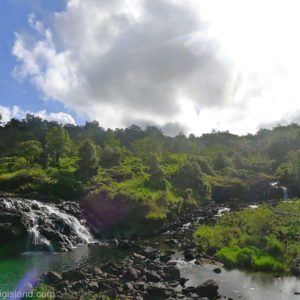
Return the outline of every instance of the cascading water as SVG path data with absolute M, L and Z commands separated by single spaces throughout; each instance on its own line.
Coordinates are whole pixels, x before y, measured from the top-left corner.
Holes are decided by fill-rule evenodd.
M 27 250 L 51 251 L 56 250 L 69 250 L 77 244 L 87 244 L 95 241 L 88 229 L 78 218 L 64 211 L 54 205 L 42 203 L 36 200 L 18 199 L 2 199 L 0 201 L 2 208 L 0 211 L 6 211 L 17 215 L 21 215 L 21 219 L 27 232 Z
M 275 188 L 277 189 L 281 189 L 283 193 L 283 200 L 289 200 L 288 188 L 287 190 L 287 188 L 283 186 L 279 186 L 279 182 L 271 182 L 270 185 Z
M 284 200 L 288 200 L 289 199 L 288 190 L 287 188 L 282 186 L 281 188 L 283 192 L 283 198 Z

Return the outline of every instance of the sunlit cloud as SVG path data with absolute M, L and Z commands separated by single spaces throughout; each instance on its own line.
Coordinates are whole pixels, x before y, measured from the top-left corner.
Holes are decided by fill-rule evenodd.
M 246 1 L 188 0 L 184 2 L 175 0 L 155 0 L 151 1 L 135 0 L 122 1 L 68 0 L 65 11 L 53 14 L 53 24 L 48 28 L 31 14 L 28 21 L 32 29 L 30 33 L 17 33 L 13 50 L 17 62 L 14 74 L 18 80 L 29 80 L 42 92 L 45 101 L 57 100 L 84 118 L 97 120 L 105 127 L 121 127 L 135 122 L 139 124 L 151 123 L 163 127 L 167 124 L 176 124 L 187 133 L 192 132 L 198 134 L 213 130 L 228 130 L 240 134 L 254 132 L 264 125 L 296 120 L 300 109 L 298 82 L 300 66 L 299 52 L 300 40 L 297 33 L 300 23 L 297 13 L 300 5 L 296 0 L 257 1 Z

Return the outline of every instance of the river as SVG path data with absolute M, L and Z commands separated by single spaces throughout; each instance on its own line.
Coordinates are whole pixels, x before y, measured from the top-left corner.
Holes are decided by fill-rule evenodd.
M 182 277 L 190 280 L 185 284 L 195 286 L 208 279 L 215 279 L 219 284 L 221 294 L 234 299 L 255 300 L 292 300 L 300 299 L 300 296 L 293 293 L 300 292 L 300 280 L 294 277 L 275 278 L 269 274 L 259 273 L 249 273 L 237 270 L 225 270 L 223 267 L 221 273 L 217 274 L 213 272 L 215 266 L 211 265 L 201 266 L 194 264 L 194 262 L 185 262 L 180 254 L 175 254 L 174 258 L 181 270 Z M 27 253 L 0 261 L 0 291 L 13 291 L 22 280 L 31 276 L 32 280 L 42 272 L 52 270 L 60 272 L 89 263 L 95 265 L 100 265 L 109 261 L 121 259 L 134 250 L 122 250 L 114 247 L 102 246 L 95 246 L 91 247 L 80 245 L 73 252 L 49 254 L 51 253 Z

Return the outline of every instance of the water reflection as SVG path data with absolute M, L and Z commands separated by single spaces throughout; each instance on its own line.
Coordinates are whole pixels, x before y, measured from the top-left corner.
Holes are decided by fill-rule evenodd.
M 94 246 L 90 247 L 83 245 L 78 247 L 71 252 L 65 253 L 28 252 L 18 256 L 0 260 L 0 291 L 10 291 L 14 290 L 21 280 L 30 272 L 35 272 L 38 276 L 43 272 L 51 270 L 61 272 L 84 265 L 88 263 L 95 265 L 100 265 L 113 259 L 116 260 L 123 258 L 129 253 L 127 251 L 104 246 Z
M 182 276 L 190 280 L 185 284 L 188 286 L 196 286 L 200 283 L 208 279 L 214 279 L 219 283 L 220 289 L 220 293 L 228 297 L 250 300 L 299 300 L 299 295 L 293 294 L 296 292 L 300 292 L 300 280 L 295 277 L 291 277 L 275 278 L 271 275 L 263 273 L 249 273 L 237 270 L 228 270 L 222 269 L 222 274 L 216 274 L 212 271 L 216 266 L 207 265 L 203 266 L 196 265 L 192 262 L 186 262 L 180 259 L 178 263 L 181 269 Z

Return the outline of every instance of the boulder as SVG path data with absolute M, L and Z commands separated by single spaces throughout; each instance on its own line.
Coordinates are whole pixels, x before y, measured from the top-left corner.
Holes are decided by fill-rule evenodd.
M 131 246 L 131 242 L 128 240 L 121 240 L 118 244 L 118 248 L 121 249 L 129 249 Z
M 123 280 L 124 279 L 127 281 L 137 280 L 139 278 L 139 274 L 140 272 L 136 269 L 131 266 L 129 266 L 127 270 L 123 276 Z
M 214 268 L 213 271 L 214 273 L 219 274 L 222 272 L 221 268 L 217 267 L 218 268 Z
M 160 261 L 166 263 L 171 260 L 171 255 L 168 254 L 164 254 L 160 256 Z
M 165 285 L 161 283 L 154 283 L 156 284 L 149 285 L 146 290 L 147 290 L 147 292 L 150 297 L 161 298 L 166 298 L 168 295 L 168 291 Z
M 180 275 L 180 271 L 178 267 L 174 266 L 167 266 L 163 268 L 164 274 L 164 279 L 167 281 L 180 281 L 181 276 Z
M 162 279 L 161 278 L 156 272 L 152 271 L 147 271 L 143 274 L 146 276 L 147 282 L 160 282 Z
M 51 271 L 46 273 L 43 276 L 43 280 L 47 283 L 52 284 L 56 284 L 62 281 L 63 278 L 59 273 Z
M 85 274 L 82 270 L 76 269 L 74 270 L 67 271 L 63 273 L 62 274 L 64 280 L 74 281 L 78 281 L 86 278 Z
M 219 287 L 217 283 L 214 280 L 210 279 L 209 279 L 195 288 L 195 292 L 201 297 L 207 297 L 210 299 L 212 299 L 218 296 L 218 291 Z
M 190 250 L 186 250 L 184 253 L 184 257 L 186 261 L 190 261 L 194 259 L 195 259 L 195 255 L 194 255 L 193 251 Z
M 141 255 L 145 256 L 146 258 L 154 260 L 159 257 L 159 253 L 158 250 L 155 249 L 149 246 L 144 247 L 141 251 Z

